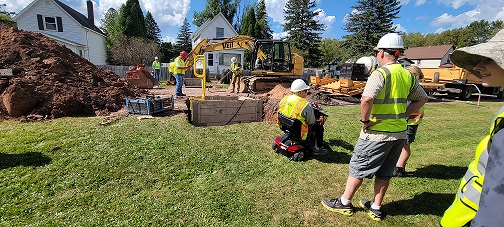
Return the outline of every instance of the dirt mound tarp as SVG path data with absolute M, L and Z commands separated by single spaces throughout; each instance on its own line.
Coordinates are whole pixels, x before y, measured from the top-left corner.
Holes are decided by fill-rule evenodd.
M 79 56 L 64 46 L 40 34 L 15 29 L 0 25 L 0 69 L 12 69 L 13 76 L 0 80 L 0 119 L 9 119 L 30 116 L 42 116 L 52 118 L 68 116 L 102 116 L 119 110 L 123 107 L 126 97 L 135 97 L 143 95 L 145 91 L 135 87 L 111 71 L 99 69 L 87 60 Z

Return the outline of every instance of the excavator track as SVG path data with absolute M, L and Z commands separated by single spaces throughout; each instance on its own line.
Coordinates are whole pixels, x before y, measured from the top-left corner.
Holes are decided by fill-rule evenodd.
M 272 90 L 275 86 L 279 84 L 284 83 L 289 86 L 295 79 L 299 79 L 302 77 L 296 76 L 246 76 L 242 78 L 242 79 L 245 85 L 246 91 L 243 92 L 247 92 L 253 93 L 262 92 L 266 92 Z

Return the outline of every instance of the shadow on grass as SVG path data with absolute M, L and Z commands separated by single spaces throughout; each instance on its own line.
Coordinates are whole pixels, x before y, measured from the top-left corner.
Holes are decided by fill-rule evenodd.
M 348 164 L 350 160 L 351 157 L 352 156 L 345 152 L 337 152 L 333 150 L 330 147 L 326 146 L 324 147 L 329 151 L 328 154 L 316 156 L 313 156 L 312 159 L 318 160 L 318 161 L 326 163 L 333 163 Z M 341 140 L 329 140 L 326 145 L 333 146 L 338 146 L 343 148 L 346 150 L 353 151 L 354 147 L 353 145 L 348 143 L 348 142 Z
M 389 215 L 435 215 L 441 217 L 446 209 L 450 206 L 453 201 L 455 197 L 455 190 L 453 194 L 449 194 L 435 193 L 425 192 L 416 195 L 412 198 L 407 200 L 397 201 L 393 202 L 389 204 L 384 204 L 384 208 Z
M 461 179 L 467 170 L 467 167 L 455 166 L 435 165 L 431 165 L 420 168 L 417 169 L 413 172 L 409 172 L 408 171 L 407 176 L 423 178 L 446 179 Z
M 3 169 L 14 167 L 22 165 L 23 166 L 42 166 L 48 164 L 52 160 L 48 157 L 41 154 L 43 153 L 37 152 L 26 152 L 28 153 L 16 154 L 8 154 L 0 153 L 0 170 Z

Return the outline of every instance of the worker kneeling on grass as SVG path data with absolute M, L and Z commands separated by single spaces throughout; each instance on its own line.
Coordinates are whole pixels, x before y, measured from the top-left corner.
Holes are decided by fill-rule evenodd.
M 301 133 L 300 138 L 304 140 L 310 139 L 309 149 L 313 151 L 312 155 L 319 155 L 328 153 L 327 149 L 323 147 L 323 138 L 325 118 L 320 108 L 317 104 L 309 102 L 306 98 L 310 87 L 301 79 L 296 79 L 291 85 L 291 90 L 293 94 L 286 96 L 280 101 L 278 113 L 290 118 L 293 118 L 301 121 Z M 315 113 L 319 110 L 318 114 Z

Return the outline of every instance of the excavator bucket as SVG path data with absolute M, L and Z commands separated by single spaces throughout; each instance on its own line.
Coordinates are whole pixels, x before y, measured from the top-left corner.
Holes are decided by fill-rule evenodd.
M 159 81 L 158 81 L 154 78 L 150 72 L 145 69 L 143 64 L 141 64 L 134 68 L 131 69 L 126 72 L 126 78 L 129 83 L 139 88 L 146 89 L 151 89 L 156 86 L 156 87 L 159 86 Z

